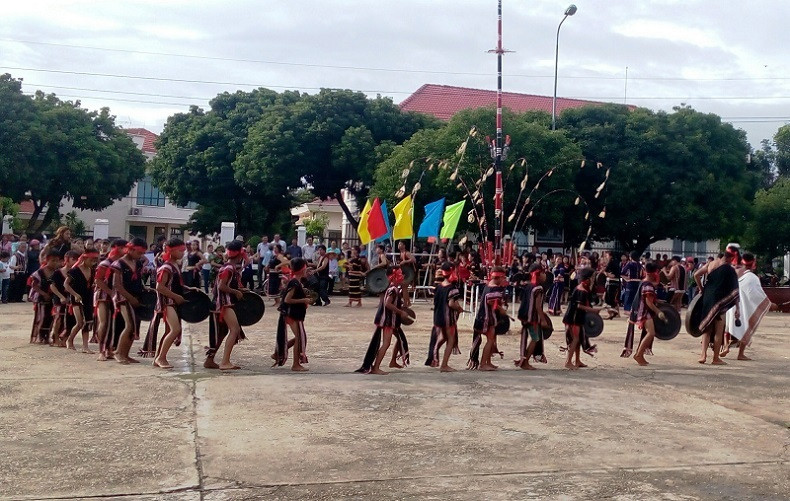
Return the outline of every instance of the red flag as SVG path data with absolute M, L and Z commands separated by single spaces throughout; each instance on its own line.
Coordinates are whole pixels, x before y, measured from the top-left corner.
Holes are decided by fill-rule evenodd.
M 380 202 L 378 198 L 376 198 L 371 207 L 368 217 L 368 229 L 370 238 L 374 240 L 388 233 L 387 225 L 385 221 L 385 216 L 382 211 Z

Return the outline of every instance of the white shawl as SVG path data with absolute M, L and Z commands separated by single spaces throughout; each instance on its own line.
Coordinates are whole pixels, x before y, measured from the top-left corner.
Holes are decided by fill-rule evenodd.
M 751 338 L 758 326 L 764 315 L 769 311 L 771 303 L 763 290 L 758 277 L 753 272 L 746 272 L 739 278 L 740 300 L 739 304 L 741 324 L 740 326 L 735 326 L 735 307 L 728 310 L 726 316 L 726 331 L 734 337 L 747 345 L 751 343 Z

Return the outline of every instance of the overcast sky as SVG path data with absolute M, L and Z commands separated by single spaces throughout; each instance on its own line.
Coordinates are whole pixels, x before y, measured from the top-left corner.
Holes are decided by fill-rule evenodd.
M 496 0 L 344 0 L 284 1 L 133 0 L 115 1 L 55 0 L 2 1 L 0 21 L 0 70 L 24 79 L 24 91 L 54 92 L 64 99 L 78 99 L 91 110 L 108 105 L 123 127 L 145 127 L 159 133 L 167 117 L 194 104 L 207 108 L 209 99 L 221 91 L 249 90 L 261 86 L 277 90 L 296 89 L 312 93 L 322 87 L 345 88 L 389 96 L 398 103 L 426 82 L 495 90 L 496 56 L 485 52 L 496 45 Z M 701 111 L 716 113 L 748 132 L 753 147 L 790 121 L 790 61 L 787 55 L 790 3 L 778 0 L 639 0 L 577 0 L 578 11 L 563 24 L 560 37 L 558 96 L 617 102 L 668 110 L 684 102 Z M 552 0 L 504 0 L 504 47 L 515 52 L 504 56 L 504 91 L 552 95 L 556 29 L 569 2 Z

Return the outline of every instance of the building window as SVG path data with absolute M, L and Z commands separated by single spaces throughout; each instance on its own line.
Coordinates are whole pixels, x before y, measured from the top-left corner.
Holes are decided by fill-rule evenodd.
M 179 208 L 183 209 L 187 209 L 196 210 L 197 208 L 197 203 L 195 202 L 190 202 L 184 206 L 179 206 Z
M 146 241 L 147 237 L 147 227 L 138 225 L 129 225 L 129 232 L 130 238 L 140 238 Z
M 165 197 L 158 188 L 153 185 L 150 176 L 145 176 L 142 180 L 138 182 L 137 189 L 137 205 L 145 206 L 164 207 L 165 205 Z
M 171 237 L 183 238 L 183 230 L 182 228 L 174 227 L 175 228 L 171 228 Z

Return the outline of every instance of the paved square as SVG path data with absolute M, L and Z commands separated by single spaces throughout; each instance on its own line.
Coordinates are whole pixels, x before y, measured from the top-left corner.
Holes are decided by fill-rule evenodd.
M 499 337 L 505 356 L 497 373 L 462 371 L 446 375 L 424 366 L 431 318 L 428 304 L 417 304 L 418 322 L 407 329 L 413 366 L 385 377 L 355 375 L 370 338 L 375 299 L 366 299 L 364 308 L 343 308 L 341 297 L 329 307 L 308 309 L 310 373 L 269 368 L 277 315 L 271 306 L 262 322 L 248 330 L 248 340 L 234 349 L 234 361 L 244 369 L 228 375 L 201 367 L 208 325 L 187 326 L 183 345 L 171 351 L 172 372 L 153 369 L 148 359 L 135 366 L 95 362 L 93 356 L 29 344 L 31 305 L 4 305 L 0 310 L 0 492 L 3 499 L 77 499 L 86 497 L 181 500 L 370 498 L 375 499 L 669 499 L 790 499 L 790 315 L 770 314 L 760 327 L 750 352 L 755 362 L 730 361 L 728 367 L 698 366 L 698 342 L 684 333 L 671 342 L 657 342 L 649 368 L 619 357 L 626 324 L 622 318 L 607 323 L 595 358 L 585 357 L 591 368 L 573 372 L 562 370 L 561 331 L 546 344 L 549 363 L 532 372 L 516 370 L 517 335 Z M 463 354 L 450 359 L 455 368 L 464 368 L 472 331 L 465 323 L 460 334 Z

